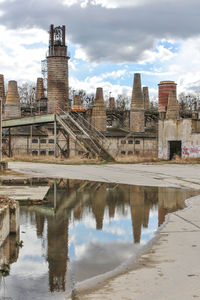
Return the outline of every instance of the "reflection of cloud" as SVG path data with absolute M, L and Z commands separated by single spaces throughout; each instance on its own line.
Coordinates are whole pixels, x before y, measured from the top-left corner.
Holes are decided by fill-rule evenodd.
M 140 245 L 136 245 L 128 242 L 120 242 L 118 241 L 108 243 L 110 244 L 98 242 L 92 242 L 84 245 L 80 247 L 78 251 L 80 251 L 81 255 L 77 260 L 71 261 L 71 268 L 75 281 L 82 281 L 86 279 L 112 270 L 117 267 L 136 254 L 140 250 Z

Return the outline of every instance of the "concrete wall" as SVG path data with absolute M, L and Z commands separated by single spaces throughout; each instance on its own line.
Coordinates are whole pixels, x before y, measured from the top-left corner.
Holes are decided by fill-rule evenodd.
M 137 155 L 142 157 L 145 156 L 157 157 L 157 139 L 155 138 L 135 138 L 137 137 L 131 138 L 111 137 L 107 137 L 104 146 L 105 149 L 114 156 L 120 156 Z M 72 140 L 70 140 L 70 156 L 80 155 L 83 154 L 82 150 L 79 145 Z
M 20 223 L 19 210 L 19 205 L 17 201 L 15 205 L 16 206 L 9 207 L 9 205 L 7 205 L 0 209 L 0 248 L 10 233 L 14 233 L 16 234 L 18 232 Z
M 169 120 L 159 121 L 158 138 L 158 154 L 159 158 L 165 159 L 169 159 L 169 142 L 172 141 L 181 141 L 182 145 L 182 152 L 181 150 L 182 157 L 200 157 L 200 132 L 194 132 L 194 123 L 193 125 L 194 120 L 190 119 L 183 119 L 179 120 Z M 195 127 L 198 128 L 198 126 Z
M 10 232 L 10 220 L 9 207 L 8 206 L 1 209 L 0 210 L 0 246 L 2 245 L 9 234 Z

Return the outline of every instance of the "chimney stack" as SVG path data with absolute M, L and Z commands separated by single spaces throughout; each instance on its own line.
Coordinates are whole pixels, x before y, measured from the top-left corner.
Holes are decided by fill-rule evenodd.
M 94 105 L 92 109 L 92 121 L 91 119 L 92 124 L 97 130 L 102 131 L 106 131 L 106 109 L 103 96 L 103 89 L 101 88 L 97 88 L 96 91 L 96 96 Z
M 37 78 L 36 94 L 36 100 L 39 101 L 44 98 L 44 89 L 43 78 Z
M 150 108 L 149 93 L 148 87 L 143 87 L 143 91 L 144 101 L 144 107 L 145 109 L 149 109 Z
M 6 100 L 5 95 L 5 88 L 4 81 L 4 77 L 1 73 L 0 76 L 0 98 L 2 101 L 2 108 L 5 102 L 5 98 Z
M 80 95 L 75 95 L 74 98 L 74 105 L 78 106 L 82 105 L 82 103 Z
M 139 73 L 135 73 L 134 76 L 133 88 L 132 95 L 131 107 L 130 114 L 130 131 L 135 132 L 144 132 L 144 126 L 145 121 L 144 114 L 144 98 L 141 86 L 141 78 Z
M 168 119 L 172 119 L 174 120 L 178 119 L 180 115 L 179 114 L 179 106 L 176 95 L 176 91 L 174 90 L 172 90 L 169 92 L 168 103 L 166 117 L 167 121 Z
M 116 105 L 115 104 L 115 98 L 114 97 L 110 97 L 109 100 L 109 109 L 115 109 Z
M 21 116 L 20 102 L 19 97 L 17 83 L 17 82 L 13 80 L 8 82 L 8 89 L 6 98 L 5 107 L 4 113 L 5 119 L 9 119 L 20 118 Z

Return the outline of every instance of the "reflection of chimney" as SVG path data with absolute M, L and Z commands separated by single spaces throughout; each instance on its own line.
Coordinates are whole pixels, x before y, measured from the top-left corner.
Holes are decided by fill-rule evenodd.
M 5 107 L 5 113 L 4 111 L 5 117 L 6 119 L 19 118 L 21 117 L 21 113 L 19 96 L 18 91 L 17 82 L 15 81 L 9 81 L 8 86 L 8 90 L 6 98 Z
M 48 236 L 47 234 L 48 241 L 48 245 L 47 260 L 49 264 L 49 284 L 51 292 L 56 291 L 65 291 L 65 281 L 67 269 L 68 249 L 68 218 L 64 217 L 48 217 Z
M 166 117 L 166 119 L 173 119 L 175 120 L 179 118 L 179 106 L 176 95 L 176 91 L 175 90 L 171 90 L 169 94 L 167 110 Z
M 136 187 L 130 187 L 130 201 L 131 213 L 133 230 L 134 240 L 135 243 L 140 243 L 141 234 L 141 230 L 143 222 L 144 214 L 144 187 L 139 187 L 134 186 Z
M 149 93 L 148 87 L 143 87 L 143 91 L 144 101 L 144 107 L 145 109 L 149 109 L 150 108 Z
M 130 115 L 130 131 L 137 132 L 144 132 L 144 98 L 141 86 L 141 79 L 140 74 L 136 73 L 138 74 L 134 74 L 134 80 L 132 94 L 131 108 Z
M 110 97 L 109 100 L 109 109 L 115 109 L 115 105 L 116 107 L 115 102 L 115 98 L 114 97 Z
M 101 88 L 97 88 L 96 92 L 96 96 L 94 105 L 92 109 L 92 124 L 97 130 L 102 131 L 106 131 L 106 108 L 104 102 L 103 93 L 103 89 Z
M 103 224 L 104 212 L 106 205 L 106 194 L 105 187 L 104 185 L 97 191 L 96 191 L 95 195 L 92 201 L 92 210 L 96 220 L 96 229 L 100 230 L 103 228 Z
M 1 73 L 0 75 L 0 100 L 2 100 L 2 105 L 4 105 L 6 97 L 5 99 L 5 88 L 4 81 L 4 77 Z
M 83 206 L 81 205 L 75 208 L 74 209 L 73 213 L 74 215 L 74 219 L 76 220 L 80 220 L 81 218 L 81 217 L 83 210 Z
M 37 232 L 37 237 L 41 237 L 43 236 L 44 224 L 45 220 L 44 216 L 43 216 L 39 213 L 35 213 L 36 224 Z
M 38 101 L 44 98 L 44 89 L 43 78 L 37 78 L 37 82 L 36 93 L 36 100 Z

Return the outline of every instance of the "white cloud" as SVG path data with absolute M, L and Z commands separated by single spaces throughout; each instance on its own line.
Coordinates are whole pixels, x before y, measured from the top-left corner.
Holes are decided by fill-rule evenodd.
M 102 80 L 104 79 L 100 76 L 91 76 L 93 77 L 88 77 L 84 80 L 78 80 L 77 78 L 71 77 L 70 76 L 70 81 L 69 85 L 76 90 L 81 90 L 81 89 L 85 90 L 88 94 L 92 94 L 93 92 L 95 94 L 97 86 L 98 87 L 102 87 L 104 91 L 104 97 L 108 96 L 111 93 L 113 97 L 115 97 L 120 94 L 127 94 L 131 95 L 132 89 L 133 88 L 128 86 L 117 84 L 113 84 L 108 81 Z
M 5 26 L 0 26 L 0 73 L 4 75 L 5 80 L 16 80 L 21 82 L 26 81 L 31 81 L 36 82 L 37 77 L 41 76 L 41 60 L 45 58 L 45 52 L 47 48 L 48 34 L 43 30 L 35 28 L 28 29 L 8 30 Z

